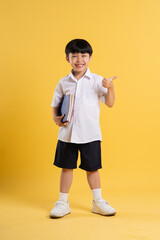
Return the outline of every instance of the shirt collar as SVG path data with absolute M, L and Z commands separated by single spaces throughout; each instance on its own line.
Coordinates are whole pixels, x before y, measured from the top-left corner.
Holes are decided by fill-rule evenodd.
M 83 76 L 83 77 L 87 77 L 90 81 L 91 75 L 91 73 L 88 67 L 87 70 Z M 65 77 L 67 78 L 72 77 L 70 78 L 75 79 L 74 74 L 73 76 L 72 69 L 70 73 L 70 74 Z

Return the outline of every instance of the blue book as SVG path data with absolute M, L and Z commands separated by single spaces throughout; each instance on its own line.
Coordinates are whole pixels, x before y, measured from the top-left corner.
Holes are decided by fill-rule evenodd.
M 59 111 L 60 109 L 60 116 L 64 115 L 63 114 L 65 115 L 62 120 L 63 124 L 65 122 L 70 122 L 71 117 L 73 109 L 74 99 L 74 95 L 72 94 L 68 94 L 64 96 L 61 103 L 60 107 Z

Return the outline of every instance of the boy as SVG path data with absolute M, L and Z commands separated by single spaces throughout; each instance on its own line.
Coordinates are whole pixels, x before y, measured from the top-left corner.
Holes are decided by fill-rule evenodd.
M 116 78 L 117 76 L 107 79 L 90 72 L 88 66 L 91 59 L 93 51 L 91 45 L 86 40 L 80 39 L 74 39 L 67 44 L 65 49 L 66 59 L 72 68 L 70 74 L 61 79 L 58 83 L 55 90 L 51 106 L 52 106 L 53 118 L 56 124 L 60 127 L 58 135 L 58 139 L 54 162 L 55 166 L 62 168 L 60 180 L 60 199 L 55 203 L 55 207 L 50 211 L 50 217 L 62 217 L 71 212 L 70 210 L 69 203 L 67 200 L 73 176 L 73 169 L 77 168 L 78 149 L 80 151 L 81 157 L 81 165 L 78 167 L 86 171 L 87 179 L 93 195 L 93 203 L 92 212 L 104 215 L 116 215 L 116 210 L 109 205 L 107 201 L 102 198 L 101 193 L 100 177 L 99 174 L 98 169 L 102 168 L 101 161 L 101 144 L 102 138 L 99 123 L 100 101 L 104 103 L 109 107 L 112 107 L 115 99 L 114 88 L 112 80 Z M 74 106 L 70 122 L 63 123 L 62 119 L 64 116 L 58 116 L 58 108 L 61 102 L 62 97 L 67 94 L 74 94 Z

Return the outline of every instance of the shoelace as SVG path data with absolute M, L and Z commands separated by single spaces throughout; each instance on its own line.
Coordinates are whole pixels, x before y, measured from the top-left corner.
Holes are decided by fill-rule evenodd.
M 99 198 L 98 201 L 100 203 L 105 202 L 103 203 L 109 204 L 107 201 L 102 198 Z
M 55 204 L 55 206 L 59 204 L 67 205 L 66 204 L 68 203 L 63 201 L 58 200 Z

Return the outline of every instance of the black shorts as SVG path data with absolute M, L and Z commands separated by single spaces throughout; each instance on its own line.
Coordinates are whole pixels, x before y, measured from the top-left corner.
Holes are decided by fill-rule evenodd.
M 81 144 L 65 142 L 58 140 L 55 156 L 54 165 L 61 168 L 74 169 L 78 168 L 77 167 L 78 151 L 79 149 L 81 158 L 81 164 L 79 165 L 79 169 L 80 168 L 87 171 L 93 171 L 102 168 L 101 161 L 101 142 L 100 140 L 87 143 L 83 143 Z

